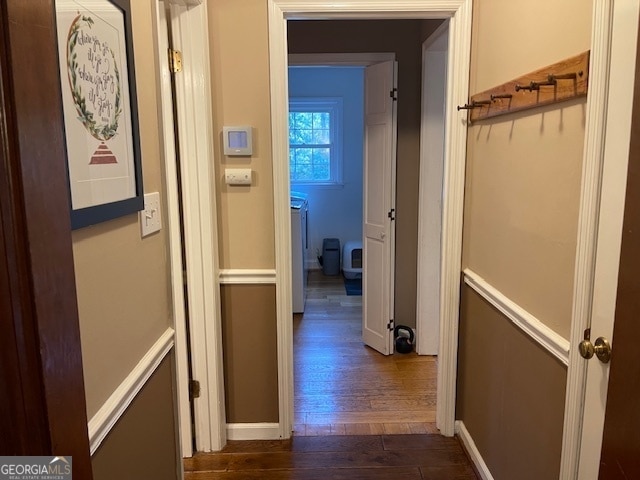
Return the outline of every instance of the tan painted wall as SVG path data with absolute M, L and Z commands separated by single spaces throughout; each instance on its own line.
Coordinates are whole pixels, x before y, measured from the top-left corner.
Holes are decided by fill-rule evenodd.
M 584 132 L 586 102 L 582 100 L 476 123 L 470 128 L 468 138 L 468 162 L 465 211 L 463 263 L 565 338 L 569 337 Z M 470 94 L 480 92 L 529 72 L 590 49 L 591 3 L 575 0 L 564 2 L 545 1 L 536 3 L 536 9 L 530 9 L 525 1 L 509 2 L 487 0 L 476 4 L 474 8 Z
M 172 367 L 174 362 L 173 354 L 169 354 L 164 360 L 111 431 L 92 458 L 93 476 L 95 480 L 138 480 L 143 479 L 166 480 L 174 480 L 179 478 L 177 469 L 179 460 L 176 454 L 176 428 L 174 416 L 173 386 L 175 379 Z
M 141 240 L 137 213 L 122 218 L 75 231 L 73 235 L 73 242 L 88 417 L 92 417 L 171 323 L 167 252 L 167 229 Z M 132 12 L 143 172 L 144 192 L 163 191 L 156 98 L 155 60 L 154 55 L 151 4 L 150 0 L 132 2 Z
M 270 269 L 275 267 L 275 237 L 274 233 L 270 106 L 268 39 L 266 0 L 217 0 L 208 3 L 213 105 L 213 116 L 216 165 L 220 268 Z M 222 126 L 251 125 L 253 129 L 253 157 L 224 157 L 221 139 Z M 253 170 L 253 185 L 249 187 L 228 187 L 223 182 L 224 168 L 249 167 Z
M 471 289 L 464 285 L 461 305 L 457 407 L 457 418 L 463 420 L 495 480 L 523 480 L 558 479 L 562 439 L 566 376 L 566 367 L 551 356 Z
M 565 338 L 569 337 L 586 107 L 585 99 L 478 122 L 469 128 L 464 221 L 463 267 L 469 267 L 503 293 Z M 460 318 L 460 335 L 456 418 L 463 420 L 495 479 L 558 478 L 560 461 L 566 380 L 566 368 L 465 285 Z M 591 2 L 541 0 L 532 9 L 526 1 L 485 0 L 474 4 L 470 88 L 470 95 L 590 49 Z
M 221 305 L 223 321 L 224 367 L 227 423 L 279 422 L 278 401 L 277 348 L 276 323 L 275 287 L 271 285 L 223 285 L 221 291 Z

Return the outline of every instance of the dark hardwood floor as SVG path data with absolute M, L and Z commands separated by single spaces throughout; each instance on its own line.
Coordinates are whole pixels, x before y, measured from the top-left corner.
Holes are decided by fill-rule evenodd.
M 386 435 L 295 437 L 289 440 L 277 441 L 231 441 L 222 452 L 214 454 L 198 454 L 185 461 L 185 480 L 192 480 L 401 480 L 477 480 L 476 476 L 457 439 L 427 434 L 417 435 Z

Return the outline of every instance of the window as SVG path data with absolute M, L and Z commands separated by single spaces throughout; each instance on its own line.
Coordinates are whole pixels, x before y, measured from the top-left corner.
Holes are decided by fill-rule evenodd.
M 341 136 L 342 98 L 292 98 L 289 103 L 289 141 L 290 179 L 292 183 L 317 184 L 339 184 L 341 180 Z

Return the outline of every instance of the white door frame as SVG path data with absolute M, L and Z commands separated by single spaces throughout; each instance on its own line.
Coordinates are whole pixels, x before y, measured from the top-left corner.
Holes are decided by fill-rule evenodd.
M 163 0 L 157 0 L 152 5 L 156 41 L 154 42 L 159 86 L 158 97 L 158 110 L 160 122 L 160 138 L 163 148 L 162 153 L 165 170 L 165 184 L 167 208 L 166 212 L 169 249 L 173 321 L 175 334 L 174 352 L 175 356 L 178 429 L 178 436 L 182 456 L 187 457 L 192 456 L 191 410 L 188 389 L 178 387 L 189 382 L 186 318 L 186 309 L 183 285 L 183 277 L 182 244 L 179 205 L 178 175 L 177 171 L 173 111 L 173 97 L 169 67 L 167 60 L 167 52 L 169 45 L 166 14 Z
M 420 163 L 418 217 L 417 280 L 416 322 L 417 338 L 416 352 L 421 355 L 437 355 L 439 347 L 440 311 L 440 302 L 442 214 L 442 206 L 444 182 L 444 137 L 446 118 L 444 99 L 446 95 L 446 69 L 441 85 L 437 84 L 433 87 L 427 84 L 426 79 L 429 72 L 446 66 L 448 47 L 448 22 L 444 21 L 422 44 L 422 96 L 420 146 Z M 444 93 L 442 104 L 437 106 L 442 109 L 442 115 L 436 123 L 433 115 L 427 116 L 429 94 L 434 88 Z M 428 143 L 430 138 L 442 138 L 442 148 L 438 150 Z M 442 45 L 443 39 L 447 39 L 447 45 Z M 444 52 L 445 58 L 436 58 Z M 426 121 L 431 117 L 431 122 Z
M 289 169 L 288 152 L 287 19 L 342 18 L 373 19 L 389 18 L 400 19 L 450 19 L 450 41 L 446 105 L 447 117 L 447 130 L 445 142 L 445 189 L 448 193 L 443 202 L 443 255 L 441 275 L 441 323 L 440 356 L 438 364 L 438 390 L 437 425 L 443 434 L 449 436 L 454 434 L 460 280 L 462 241 L 462 224 L 467 127 L 465 114 L 456 111 L 456 106 L 467 102 L 470 57 L 472 0 L 344 0 L 336 4 L 320 0 L 268 0 L 272 142 L 276 270 L 279 425 L 281 438 L 289 438 L 292 430 L 293 408 L 293 345 L 291 293 Z
M 614 353 L 615 344 L 612 338 L 624 207 L 634 85 L 638 20 L 638 0 L 594 0 L 592 35 L 583 174 L 577 247 L 571 339 L 565 411 L 563 446 L 560 479 L 596 478 L 598 474 L 602 438 L 608 369 L 596 360 L 589 363 L 580 357 L 577 347 L 586 328 L 593 327 L 592 339 L 603 335 L 611 340 Z M 587 377 L 592 378 L 587 389 Z
M 221 450 L 226 442 L 226 426 L 221 325 L 215 183 L 213 172 L 214 159 L 213 132 L 211 105 L 207 0 L 186 2 L 169 0 L 171 7 L 172 40 L 174 48 L 183 51 L 183 71 L 176 76 L 176 121 L 180 137 L 180 158 L 190 160 L 181 162 L 181 166 L 185 261 L 190 328 L 190 339 L 186 335 L 184 288 L 180 230 L 179 195 L 176 165 L 170 159 L 175 157 L 172 105 L 168 105 L 161 92 L 158 104 L 164 150 L 172 289 L 173 311 L 176 335 L 176 375 L 179 425 L 182 454 L 187 457 L 192 455 L 187 340 L 191 347 L 191 366 L 193 378 L 200 382 L 201 392 L 194 405 L 196 450 L 205 452 Z M 155 51 L 158 63 L 160 88 L 164 91 L 170 87 L 170 75 L 166 67 L 167 51 Z M 154 1 L 156 48 L 161 44 L 160 4 Z

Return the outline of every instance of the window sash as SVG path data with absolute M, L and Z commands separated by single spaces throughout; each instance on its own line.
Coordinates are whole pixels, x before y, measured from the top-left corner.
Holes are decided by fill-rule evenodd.
M 292 183 L 303 184 L 336 184 L 341 182 L 340 136 L 341 106 L 342 98 L 306 98 L 304 99 L 291 99 L 289 106 L 289 119 L 290 179 Z M 296 119 L 291 115 L 296 113 L 328 113 L 328 129 L 326 120 L 312 116 L 311 122 L 307 121 L 297 129 L 295 122 L 305 119 Z M 328 162 L 314 161 L 314 152 L 320 150 L 328 150 Z M 298 151 L 309 150 L 309 158 L 297 161 Z M 303 141 L 305 136 L 310 140 L 316 140 L 326 138 L 327 143 L 317 143 L 317 141 Z M 325 132 L 327 133 L 314 136 L 314 132 Z M 299 131 L 303 131 L 306 133 L 296 135 Z M 294 136 L 301 140 L 296 143 Z M 313 177 L 319 174 L 319 178 Z M 317 119 L 318 125 L 314 124 Z

